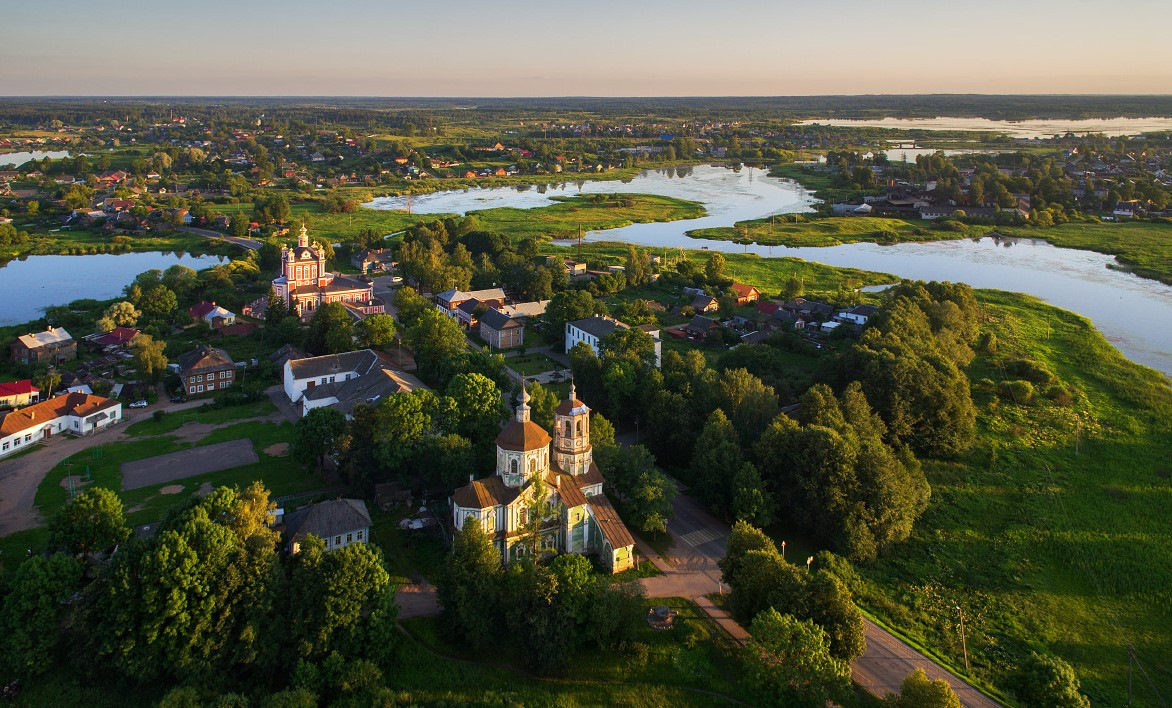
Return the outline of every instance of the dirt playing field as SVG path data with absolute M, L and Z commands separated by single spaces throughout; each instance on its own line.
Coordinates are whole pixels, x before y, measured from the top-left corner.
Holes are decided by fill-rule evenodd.
M 131 490 L 155 485 L 199 475 L 256 463 L 260 460 L 249 439 L 240 439 L 212 445 L 197 447 L 168 454 L 126 463 L 121 466 L 123 491 Z

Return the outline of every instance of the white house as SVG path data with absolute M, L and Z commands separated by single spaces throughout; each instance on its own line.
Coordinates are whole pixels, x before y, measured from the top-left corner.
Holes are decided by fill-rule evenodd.
M 348 415 L 354 406 L 360 403 L 374 403 L 387 395 L 402 391 L 409 391 L 422 385 L 413 377 L 393 369 L 374 350 L 366 349 L 339 354 L 288 360 L 284 364 L 283 387 L 288 400 L 299 407 L 302 417 L 314 408 L 329 406 L 337 407 Z
M 0 420 L 0 457 L 16 453 L 30 445 L 53 436 L 67 433 L 80 436 L 92 434 L 120 421 L 122 417 L 122 405 L 118 401 L 78 392 L 53 398 L 10 412 Z
M 847 310 L 841 311 L 837 314 L 836 319 L 846 322 L 851 322 L 860 326 L 866 325 L 870 317 L 877 313 L 879 308 L 875 306 L 863 304 L 864 305 L 858 305 Z
M 630 329 L 628 325 L 612 318 L 600 316 L 593 317 L 566 323 L 565 351 L 569 352 L 577 343 L 584 342 L 591 347 L 596 355 L 600 355 L 599 342 L 617 329 Z M 647 333 L 654 341 L 654 345 L 657 367 L 661 367 L 662 355 L 662 344 L 659 328 L 654 325 L 642 325 L 637 328 Z
M 365 543 L 369 540 L 371 520 L 364 501 L 356 499 L 337 499 L 317 503 L 288 514 L 284 516 L 285 535 L 288 553 L 298 554 L 302 542 L 309 535 L 317 536 L 324 541 L 327 552 L 355 543 Z

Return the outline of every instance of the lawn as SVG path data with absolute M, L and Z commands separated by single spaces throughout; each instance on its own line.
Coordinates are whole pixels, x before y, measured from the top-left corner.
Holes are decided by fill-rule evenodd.
M 934 230 L 927 227 L 927 222 L 883 217 L 836 217 L 818 218 L 799 215 L 802 221 L 792 223 L 774 217 L 736 222 L 735 226 L 697 229 L 686 232 L 689 237 L 696 238 L 755 243 L 768 246 L 803 247 L 824 247 L 864 241 L 883 243 L 897 243 L 954 239 L 969 237 L 971 233 Z M 976 234 L 989 228 L 973 227 Z
M 195 422 L 203 424 L 213 424 L 242 419 L 267 416 L 277 411 L 271 401 L 264 400 L 237 406 L 214 409 L 207 406 L 183 411 L 167 413 L 159 420 L 149 418 L 133 424 L 127 428 L 127 434 L 137 437 L 152 436 L 173 432 L 188 422 Z
M 563 368 L 560 364 L 543 354 L 527 354 L 507 357 L 504 361 L 508 367 L 519 374 L 528 377 Z
M 969 370 L 978 411 L 979 443 L 963 460 L 924 464 L 934 494 L 911 539 L 877 563 L 861 569 L 855 597 L 865 609 L 955 666 L 963 666 L 955 605 L 964 609 L 972 678 L 987 685 L 1000 683 L 1029 649 L 1052 651 L 1073 664 L 1092 703 L 1122 705 L 1127 694 L 1129 644 L 1156 687 L 1172 686 L 1172 560 L 1167 509 L 1172 490 L 1172 393 L 1164 376 L 1127 360 L 1083 318 L 1024 295 L 978 290 L 985 313 L 985 328 L 997 336 L 997 355 L 980 354 Z M 1063 406 L 1040 395 L 1029 406 L 1003 401 L 989 391 L 1010 375 L 1004 364 L 1009 357 L 1027 357 L 1042 363 L 1072 395 L 1072 405 Z M 1135 670 L 1136 704 L 1155 705 L 1159 702 L 1146 680 Z
M 666 604 L 678 612 L 680 625 L 671 631 L 656 631 L 641 622 L 631 649 L 614 651 L 587 646 L 577 651 L 564 678 L 530 679 L 516 684 L 542 693 L 549 692 L 572 699 L 570 705 L 594 705 L 618 703 L 622 705 L 724 705 L 743 700 L 740 666 L 734 641 L 695 604 L 683 598 L 648 598 L 647 608 Z M 503 641 L 489 656 L 449 643 L 440 632 L 437 618 L 419 618 L 403 621 L 404 627 L 421 646 L 451 660 L 476 662 L 478 670 L 490 675 L 521 674 L 516 648 Z M 593 688 L 593 698 L 581 692 Z M 538 696 L 522 701 L 527 704 Z M 464 701 L 474 696 L 465 694 Z
M 1172 224 L 1144 222 L 1100 223 L 1070 223 L 1048 228 L 997 228 L 1000 232 L 1013 236 L 1043 239 L 1059 247 L 1089 250 L 1115 256 L 1127 269 L 1142 277 L 1158 280 L 1172 286 Z
M 169 508 L 185 500 L 203 486 L 245 486 L 253 481 L 262 481 L 274 498 L 328 486 L 322 478 L 306 470 L 290 457 L 269 454 L 264 450 L 280 443 L 289 443 L 292 438 L 292 426 L 287 423 L 278 424 L 249 422 L 236 424 L 214 431 L 194 444 L 199 446 L 243 438 L 251 439 L 260 459 L 257 463 L 128 491 L 121 491 L 121 463 L 194 447 L 174 436 L 168 435 L 109 444 L 87 450 L 68 458 L 51 470 L 38 488 L 34 504 L 47 519 L 69 500 L 69 489 L 62 484 L 67 475 L 78 475 L 82 480 L 79 491 L 91 485 L 114 490 L 123 501 L 129 523 L 135 525 L 159 520 Z M 181 490 L 173 494 L 162 494 L 160 490 L 169 485 L 182 486 Z M 86 482 L 87 471 L 92 481 Z

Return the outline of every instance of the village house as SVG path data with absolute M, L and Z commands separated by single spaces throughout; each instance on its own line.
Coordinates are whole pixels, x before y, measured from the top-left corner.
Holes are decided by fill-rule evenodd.
M 734 282 L 730 288 L 732 293 L 736 298 L 736 305 L 741 306 L 748 305 L 749 303 L 758 301 L 760 297 L 760 291 L 756 288 L 752 286 L 740 283 Z
M 331 355 L 287 359 L 283 365 L 283 389 L 288 400 L 299 408 L 300 415 L 305 416 L 314 408 L 329 406 L 337 408 L 348 416 L 355 406 L 363 403 L 372 404 L 385 397 L 400 392 L 407 392 L 422 387 L 421 382 L 404 372 L 396 370 L 374 350 L 366 349 Z
M 351 265 L 359 269 L 363 274 L 370 273 L 387 273 L 393 270 L 395 263 L 392 257 L 392 251 L 388 248 L 381 249 L 364 249 L 355 253 L 351 257 Z
M 878 307 L 872 305 L 862 304 L 840 312 L 837 314 L 837 319 L 841 321 L 848 321 L 861 326 L 866 325 L 869 318 L 873 316 L 879 311 Z
M 178 360 L 179 374 L 184 388 L 189 396 L 195 396 L 229 388 L 234 382 L 236 365 L 225 351 L 207 346 L 202 346 L 195 350 L 181 355 Z
M 58 364 L 75 359 L 77 344 L 71 335 L 63 328 L 55 328 L 50 326 L 43 332 L 18 336 L 9 349 L 11 361 L 26 365 Z
M 491 348 L 501 350 L 522 346 L 524 339 L 524 322 L 519 318 L 511 317 L 497 309 L 490 309 L 480 318 L 479 335 Z
M 595 355 L 600 355 L 601 351 L 599 345 L 602 340 L 617 329 L 630 329 L 629 325 L 610 317 L 596 316 L 589 318 L 566 323 L 565 348 L 567 354 L 578 342 L 585 342 L 594 351 Z M 659 328 L 655 325 L 648 324 L 637 327 L 653 338 L 657 368 L 662 365 L 662 344 Z
M 453 288 L 436 294 L 436 305 L 439 310 L 450 317 L 460 317 L 460 305 L 470 300 L 474 300 L 489 307 L 499 307 L 505 304 L 506 296 L 502 288 L 495 288 L 466 292 Z M 465 313 L 466 320 L 469 313 Z
M 55 397 L 7 413 L 0 421 L 0 457 L 18 452 L 29 445 L 56 435 L 67 433 L 80 436 L 90 435 L 118 422 L 122 417 L 122 405 L 118 401 L 78 392 Z
M 719 323 L 713 319 L 702 315 L 696 314 L 685 328 L 685 331 L 694 338 L 703 339 L 713 330 L 719 328 Z
M 195 321 L 205 321 L 214 330 L 218 330 L 235 323 L 236 315 L 213 302 L 204 301 L 190 307 L 187 311 L 188 315 Z
M 299 553 L 302 544 L 308 536 L 315 536 L 323 540 L 327 552 L 355 543 L 365 543 L 369 540 L 371 519 L 364 501 L 357 499 L 338 499 L 316 503 L 284 515 L 283 520 L 286 549 L 289 554 Z
M 297 247 L 282 247 L 280 275 L 272 281 L 274 292 L 285 301 L 286 306 L 301 317 L 308 317 L 323 304 L 338 302 L 355 312 L 365 315 L 385 312 L 382 302 L 374 298 L 372 285 L 359 280 L 331 273 L 326 270 L 326 257 L 324 249 L 316 242 L 310 245 L 305 225 L 301 229 Z
M 139 329 L 128 327 L 116 327 L 112 330 L 104 333 L 97 333 L 84 337 L 88 347 L 100 349 L 112 348 L 117 349 L 129 347 L 132 341 L 139 333 Z
M 39 400 L 39 390 L 30 379 L 8 382 L 0 382 L 0 409 L 21 407 Z
M 556 407 L 554 437 L 530 419 L 529 396 L 524 390 L 514 418 L 508 422 L 496 439 L 496 467 L 494 475 L 478 480 L 474 479 L 451 494 L 452 526 L 462 531 L 467 524 L 480 524 L 505 562 L 523 558 L 531 552 L 595 553 L 609 572 L 616 573 L 635 567 L 633 538 L 603 491 L 604 479 L 592 457 L 590 437 L 590 409 L 577 398 L 573 384 L 568 398 Z M 542 480 L 552 514 L 538 521 L 534 539 L 528 537 L 530 507 L 535 501 L 536 481 Z
M 716 298 L 706 295 L 696 295 L 690 305 L 696 313 L 703 313 L 714 312 L 719 309 L 719 303 Z

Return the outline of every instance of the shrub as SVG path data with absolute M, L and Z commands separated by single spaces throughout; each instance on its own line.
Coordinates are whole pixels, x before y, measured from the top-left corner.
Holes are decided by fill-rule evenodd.
M 157 410 L 151 415 L 155 421 L 162 421 L 167 413 L 163 410 Z
M 1042 364 L 1034 360 L 1019 358 L 1007 360 L 1002 367 L 1010 375 L 1038 384 L 1045 385 L 1057 382 L 1057 376 Z
M 998 388 L 998 395 L 1003 399 L 1008 399 L 1018 404 L 1027 404 L 1032 401 L 1034 394 L 1034 386 L 1028 381 L 1017 379 L 1002 382 Z

